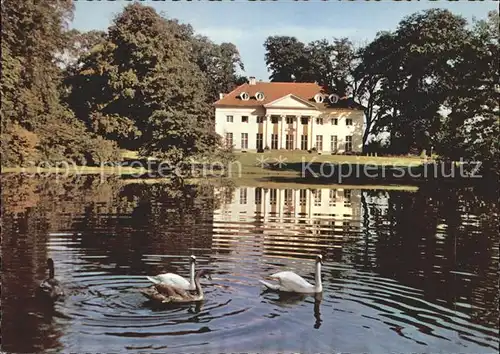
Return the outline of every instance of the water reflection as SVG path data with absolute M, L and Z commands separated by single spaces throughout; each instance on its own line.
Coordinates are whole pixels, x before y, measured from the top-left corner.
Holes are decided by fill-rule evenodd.
M 297 305 L 301 304 L 312 298 L 313 300 L 313 307 L 314 323 L 313 328 L 318 330 L 321 326 L 321 316 L 320 307 L 323 297 L 322 293 L 311 295 L 288 293 L 281 292 L 277 293 L 269 290 L 265 290 L 260 294 L 267 299 L 269 303 L 277 305 L 283 308 L 292 308 Z
M 425 351 L 430 347 L 446 352 L 480 352 L 498 350 L 498 245 L 498 205 L 486 195 L 480 196 L 472 189 L 432 186 L 420 188 L 418 192 L 329 188 L 294 189 L 286 187 L 278 189 L 201 185 L 174 186 L 167 183 L 135 183 L 115 177 L 90 176 L 55 180 L 50 178 L 33 179 L 17 175 L 2 175 L 2 329 L 4 349 L 9 352 L 85 352 L 156 351 L 167 352 L 322 351 L 366 352 Z M 168 271 L 188 276 L 190 253 L 197 256 L 199 268 L 214 269 L 213 281 L 203 282 L 206 299 L 202 304 L 156 309 L 144 305 L 144 299 L 136 290 L 148 285 L 145 275 Z M 318 252 L 324 255 L 323 275 L 324 291 L 322 299 L 263 293 L 257 280 L 275 271 L 291 269 L 313 283 L 314 257 Z M 58 277 L 69 293 L 64 303 L 47 308 L 36 302 L 33 290 L 46 275 L 45 264 L 47 257 L 55 259 Z

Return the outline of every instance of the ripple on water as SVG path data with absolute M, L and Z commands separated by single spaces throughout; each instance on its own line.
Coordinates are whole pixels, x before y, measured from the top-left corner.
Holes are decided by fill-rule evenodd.
M 29 315 L 44 323 L 34 327 L 41 339 L 37 348 L 79 352 L 157 351 L 162 352 L 271 352 L 428 352 L 433 351 L 471 353 L 497 351 L 499 346 L 497 328 L 473 316 L 478 311 L 487 311 L 482 301 L 496 289 L 477 286 L 483 293 L 463 293 L 461 297 L 440 297 L 444 287 L 432 292 L 416 280 L 436 275 L 435 284 L 452 279 L 471 286 L 485 277 L 472 269 L 449 269 L 447 261 L 453 258 L 447 243 L 455 231 L 440 218 L 435 232 L 414 240 L 396 239 L 401 243 L 409 242 L 415 259 L 404 260 L 386 235 L 397 231 L 385 214 L 367 216 L 368 221 L 354 214 L 349 216 L 348 226 L 341 216 L 321 215 L 291 218 L 275 213 L 267 218 L 245 211 L 235 220 L 222 220 L 220 211 L 214 211 L 210 220 L 171 220 L 163 225 L 161 218 L 155 219 L 157 226 L 135 225 L 131 214 L 106 213 L 67 215 L 76 226 L 67 232 L 43 233 L 44 241 L 36 244 L 39 270 L 33 271 L 20 252 L 8 269 L 32 283 L 41 273 L 47 253 L 55 260 L 57 277 L 65 284 L 68 296 L 64 302 L 57 303 L 50 316 L 29 308 Z M 191 252 L 197 255 L 199 268 L 212 269 L 212 280 L 202 280 L 207 300 L 198 304 L 153 306 L 138 290 L 150 284 L 144 275 L 172 271 L 186 276 L 190 273 L 187 257 Z M 324 255 L 323 276 L 324 292 L 320 300 L 310 296 L 294 296 L 265 292 L 257 280 L 271 273 L 282 270 L 292 270 L 314 282 L 314 256 L 319 253 Z M 7 311 L 16 306 L 13 296 L 8 298 Z M 490 273 L 496 271 L 493 262 L 482 267 Z M 462 227 L 478 228 L 474 218 Z M 153 206 L 163 209 L 172 206 L 155 201 Z M 26 290 L 24 286 L 10 291 L 19 294 Z M 30 235 L 22 234 L 16 240 L 28 240 Z M 498 263 L 498 255 L 492 251 L 491 258 Z M 56 338 L 59 343 L 48 342 L 47 338 Z M 143 207 L 152 205 L 153 201 L 145 201 Z M 10 280 L 10 290 L 17 284 Z M 411 264 L 402 271 L 396 268 Z

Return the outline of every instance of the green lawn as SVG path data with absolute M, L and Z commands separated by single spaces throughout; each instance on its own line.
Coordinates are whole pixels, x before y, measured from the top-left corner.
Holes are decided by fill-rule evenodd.
M 344 164 L 363 165 L 368 164 L 376 166 L 394 166 L 415 167 L 423 164 L 424 160 L 422 158 L 413 156 L 407 157 L 386 157 L 364 156 L 359 156 L 337 155 L 310 153 L 302 151 L 273 151 L 261 153 L 248 152 L 246 153 L 236 152 L 236 160 L 241 166 L 243 175 L 249 174 L 270 175 L 297 175 L 297 170 L 286 168 L 288 166 L 312 162 L 322 163 L 327 162 L 344 165 Z M 283 162 L 282 169 L 275 164 L 279 159 Z M 270 168 L 262 168 L 260 161 L 264 161 Z M 233 170 L 237 168 L 236 162 L 233 166 Z

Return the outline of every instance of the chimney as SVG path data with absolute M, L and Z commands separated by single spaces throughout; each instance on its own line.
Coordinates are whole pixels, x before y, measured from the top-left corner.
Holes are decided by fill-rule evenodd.
M 256 85 L 256 78 L 254 76 L 250 76 L 252 77 L 249 77 L 249 85 Z
M 225 95 L 224 93 L 219 93 L 219 99 L 223 99 Z

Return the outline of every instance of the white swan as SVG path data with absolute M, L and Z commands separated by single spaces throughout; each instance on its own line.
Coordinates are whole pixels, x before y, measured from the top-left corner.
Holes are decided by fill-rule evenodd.
M 303 278 L 295 273 L 291 271 L 284 271 L 273 274 L 267 278 L 278 281 L 278 284 L 272 284 L 262 280 L 259 281 L 270 290 L 285 292 L 304 293 L 321 293 L 323 289 L 321 279 L 321 272 L 322 256 L 318 255 L 316 258 L 315 275 L 315 285 L 313 285 L 308 282 Z
M 200 277 L 208 275 L 209 271 L 205 269 L 202 269 L 197 272 L 195 279 L 195 285 L 197 294 L 193 294 L 188 291 L 181 289 L 177 287 L 162 283 L 153 285 L 148 288 L 144 289 L 140 289 L 140 292 L 149 299 L 156 302 L 163 303 L 185 303 L 201 301 L 204 299 L 204 294 L 200 284 Z
M 195 268 L 196 258 L 193 254 L 190 257 L 190 279 L 189 281 L 177 274 L 173 273 L 167 273 L 161 274 L 154 276 L 147 276 L 148 280 L 155 284 L 164 284 L 176 287 L 185 290 L 196 290 L 195 277 Z

